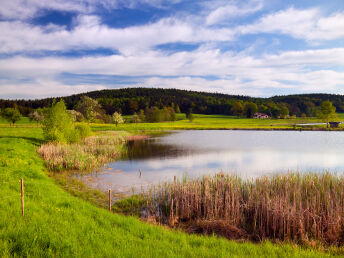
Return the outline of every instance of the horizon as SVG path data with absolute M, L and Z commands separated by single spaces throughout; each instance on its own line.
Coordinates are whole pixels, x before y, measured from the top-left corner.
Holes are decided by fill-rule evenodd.
M 250 0 L 244 3 L 237 0 L 224 1 L 138 0 L 118 1 L 102 0 L 97 1 L 87 0 L 82 2 L 71 0 L 45 1 L 29 0 L 4 0 L 0 8 L 0 26 L 2 33 L 0 37 L 0 99 L 27 100 L 62 97 L 94 91 L 128 88 L 150 88 L 175 89 L 259 98 L 306 94 L 344 94 L 344 6 L 341 0 L 326 1 L 316 0 L 311 2 L 307 1 Z

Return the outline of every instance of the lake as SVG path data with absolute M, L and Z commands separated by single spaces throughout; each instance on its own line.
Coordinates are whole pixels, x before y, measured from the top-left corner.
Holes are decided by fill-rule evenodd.
M 136 192 L 148 185 L 173 180 L 174 176 L 181 178 L 185 176 L 192 178 L 219 172 L 233 173 L 244 178 L 283 172 L 294 171 L 305 172 L 309 171 L 320 172 L 327 170 L 335 172 L 340 172 L 344 170 L 344 132 L 314 131 L 257 131 L 213 130 L 190 130 L 186 131 L 176 131 L 166 135 L 150 138 L 145 140 L 131 141 L 127 143 L 127 153 L 122 156 L 120 160 L 109 164 L 101 171 L 80 177 L 90 186 L 104 190 L 111 189 L 118 193 L 129 193 L 134 188 Z M 141 177 L 138 175 L 141 169 Z

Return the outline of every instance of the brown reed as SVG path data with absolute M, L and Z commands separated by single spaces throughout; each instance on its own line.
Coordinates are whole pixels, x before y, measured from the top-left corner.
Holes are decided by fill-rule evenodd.
M 101 135 L 89 137 L 79 143 L 69 144 L 60 144 L 48 143 L 41 146 L 38 151 L 41 157 L 46 161 L 48 168 L 52 171 L 71 170 L 90 171 L 99 169 L 108 162 L 120 156 L 122 146 L 126 139 L 121 136 L 113 134 L 104 134 L 106 135 Z
M 306 174 L 292 173 L 261 177 L 254 180 L 244 180 L 232 175 L 218 174 L 212 177 L 204 177 L 199 179 L 178 181 L 164 184 L 162 187 L 151 189 L 147 203 L 150 216 L 161 216 L 160 221 L 164 220 L 172 226 L 183 223 L 207 221 L 207 231 L 209 227 L 209 221 L 213 221 L 217 228 L 220 222 L 234 227 L 252 238 L 261 240 L 267 238 L 285 241 L 290 240 L 298 242 L 317 241 L 328 244 L 339 245 L 343 243 L 344 237 L 344 177 L 325 172 L 321 174 L 310 173 Z

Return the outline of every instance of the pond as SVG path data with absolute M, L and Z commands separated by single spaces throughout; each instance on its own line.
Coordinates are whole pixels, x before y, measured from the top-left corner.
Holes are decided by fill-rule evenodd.
M 154 137 L 144 140 L 131 141 L 127 143 L 127 153 L 122 156 L 120 160 L 109 164 L 99 172 L 83 176 L 82 179 L 93 187 L 104 190 L 111 189 L 118 193 L 130 193 L 133 188 L 137 192 L 148 185 L 174 180 L 175 175 L 178 179 L 186 176 L 190 178 L 221 172 L 232 173 L 244 178 L 290 171 L 309 172 L 321 172 L 325 170 L 340 172 L 344 170 L 344 132 L 314 131 L 252 131 L 218 130 L 189 130 L 187 131 L 176 131 L 163 136 Z

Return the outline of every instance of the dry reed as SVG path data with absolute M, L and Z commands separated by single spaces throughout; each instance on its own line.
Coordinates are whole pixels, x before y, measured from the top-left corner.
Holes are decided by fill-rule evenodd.
M 200 179 L 177 181 L 173 183 L 168 183 L 161 187 L 152 189 L 148 197 L 147 205 L 151 216 L 158 216 L 160 221 L 164 219 L 172 226 L 183 223 L 206 221 L 209 229 L 209 221 L 213 221 L 216 226 L 220 222 L 237 228 L 243 234 L 259 240 L 267 238 L 300 242 L 305 243 L 313 241 L 320 241 L 327 244 L 334 244 L 339 245 L 343 243 L 344 237 L 343 217 L 344 213 L 344 178 L 330 173 L 316 174 L 288 174 L 267 176 L 252 180 L 243 180 L 238 177 L 221 173 L 211 177 L 204 177 Z
M 38 151 L 41 156 L 47 163 L 48 168 L 53 171 L 70 170 L 90 171 L 99 169 L 108 162 L 120 156 L 121 147 L 125 141 L 124 137 L 114 134 L 106 134 L 104 135 L 88 137 L 83 142 L 72 144 L 57 144 L 49 143 L 41 146 Z

